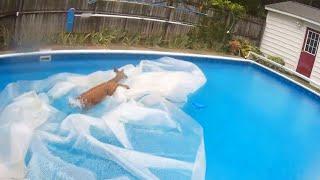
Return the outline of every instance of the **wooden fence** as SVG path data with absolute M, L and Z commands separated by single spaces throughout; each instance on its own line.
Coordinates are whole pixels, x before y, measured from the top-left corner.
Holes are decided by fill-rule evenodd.
M 188 33 L 193 27 L 193 25 L 197 25 L 204 15 L 193 13 L 173 7 L 165 6 L 157 6 L 146 4 L 133 2 L 107 1 L 99 1 L 93 4 L 88 4 L 86 0 L 0 0 L 0 25 L 4 26 L 11 32 L 14 42 L 24 44 L 34 44 L 41 41 L 45 37 L 53 33 L 63 32 L 65 27 L 66 11 L 70 8 L 75 8 L 77 16 L 75 17 L 74 32 L 88 32 L 99 31 L 106 28 L 114 28 L 127 31 L 140 33 L 143 35 L 163 35 L 167 38 L 170 38 Z M 264 22 L 260 20 L 255 20 L 243 18 L 235 24 L 233 33 L 237 36 L 244 37 L 258 44 L 260 40 L 263 29 Z M 90 13 L 100 16 L 95 16 L 87 17 L 81 16 L 82 13 Z M 122 15 L 120 16 L 109 16 L 111 15 Z M 136 17 L 134 18 L 125 18 L 127 17 Z
M 264 30 L 265 24 L 265 19 L 263 19 L 251 16 L 247 16 L 240 18 L 235 24 L 233 30 L 233 36 L 236 37 L 245 38 L 249 40 L 255 44 L 255 45 L 259 46 L 261 41 Z

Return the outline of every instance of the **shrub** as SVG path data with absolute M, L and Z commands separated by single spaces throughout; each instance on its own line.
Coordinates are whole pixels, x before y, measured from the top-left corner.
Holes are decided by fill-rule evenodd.
M 226 51 L 234 53 L 239 52 L 236 44 L 231 45 L 229 42 L 232 37 L 231 31 L 233 26 L 237 19 L 242 16 L 246 13 L 245 9 L 241 4 L 235 3 L 230 0 L 207 0 L 206 7 L 208 16 L 201 18 L 199 22 L 199 26 L 194 29 L 188 33 L 189 41 L 189 48 L 196 48 L 203 47 L 220 51 Z
M 269 55 L 267 58 L 279 64 L 284 66 L 285 65 L 285 61 L 280 57 L 274 56 Z
M 10 39 L 10 33 L 8 29 L 4 26 L 0 26 L 0 49 L 5 49 L 9 47 L 11 37 Z
M 260 55 L 262 55 L 262 53 L 259 48 L 252 44 L 248 41 L 243 39 L 239 39 L 240 45 L 240 54 L 242 57 L 246 57 L 250 51 L 254 52 Z
M 269 67 L 282 73 L 288 73 L 280 67 L 277 66 L 273 64 L 272 63 L 265 60 L 260 59 L 259 57 L 254 57 L 253 55 L 253 59 L 257 62 L 268 67 Z M 279 63 L 277 64 L 285 65 L 285 63 L 283 59 L 279 57 L 273 56 L 268 56 L 267 58 L 274 62 Z
M 236 15 L 239 15 L 240 16 L 246 13 L 246 11 L 245 7 L 237 3 L 234 3 L 229 0 L 209 0 L 211 1 L 211 5 L 215 8 L 222 9 L 222 10 L 226 10 L 230 11 Z
M 122 39 L 122 43 L 127 46 L 130 46 L 138 44 L 141 40 L 141 35 L 137 33 L 133 34 L 128 34 Z
M 128 31 L 120 30 L 115 30 L 111 32 L 113 33 L 115 37 L 113 38 L 111 42 L 113 43 L 117 43 L 122 42 L 125 37 L 128 36 L 129 32 L 128 34 Z
M 77 41 L 78 41 L 80 45 L 82 45 L 88 43 L 91 36 L 91 33 L 86 33 L 88 34 L 79 34 Z
M 188 38 L 189 36 L 191 40 L 190 42 L 191 44 L 196 43 L 200 43 L 209 48 L 212 48 L 218 50 L 222 49 L 218 45 L 224 44 L 224 42 L 228 42 L 229 38 L 230 38 L 226 32 L 226 26 L 224 18 L 220 18 L 225 16 L 225 14 L 221 11 L 218 16 L 214 18 L 212 17 L 207 17 L 203 18 L 200 23 L 202 25 L 193 29 L 188 33 Z
M 179 48 L 183 49 L 184 48 L 188 48 L 190 44 L 189 45 L 190 41 L 189 43 L 189 37 L 185 35 L 182 35 L 178 36 L 169 40 L 168 43 L 168 47 L 171 48 Z
M 116 35 L 115 32 L 107 29 L 104 30 L 100 32 L 96 32 L 91 35 L 91 40 L 92 44 L 98 45 L 102 45 L 107 47 L 110 43 L 116 39 Z
M 233 41 L 229 41 L 226 51 L 232 53 L 234 55 L 240 55 L 240 50 L 241 44 L 239 40 L 231 40 Z
M 143 41 L 145 45 L 149 46 L 153 46 L 154 47 L 159 46 L 163 44 L 163 36 L 161 35 L 151 35 L 153 36 L 148 36 L 140 40 Z

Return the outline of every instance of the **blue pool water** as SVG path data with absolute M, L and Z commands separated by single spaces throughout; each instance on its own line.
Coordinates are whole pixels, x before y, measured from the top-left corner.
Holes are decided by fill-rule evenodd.
M 191 61 L 200 67 L 207 79 L 207 83 L 198 91 L 189 97 L 188 103 L 183 107 L 184 111 L 200 123 L 204 129 L 207 168 L 206 179 L 226 180 L 275 179 L 316 179 L 320 177 L 320 98 L 300 87 L 256 65 L 243 62 L 232 62 L 224 60 L 211 60 L 207 58 L 177 57 L 181 59 Z M 0 91 L 9 83 L 21 80 L 30 80 L 43 79 L 51 75 L 62 72 L 86 74 L 100 70 L 105 70 L 129 64 L 138 64 L 141 59 L 156 59 L 162 56 L 137 54 L 133 55 L 115 54 L 110 55 L 96 54 L 81 55 L 53 55 L 52 62 L 39 62 L 38 56 L 16 57 L 0 59 Z

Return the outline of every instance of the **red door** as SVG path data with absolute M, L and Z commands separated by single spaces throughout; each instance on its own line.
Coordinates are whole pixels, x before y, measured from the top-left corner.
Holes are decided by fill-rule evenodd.
M 298 66 L 296 71 L 305 76 L 310 77 L 313 67 L 315 61 L 318 48 L 319 44 L 320 37 L 320 33 L 312 29 L 308 28 L 307 29 L 305 37 L 304 44 L 305 45 L 303 45 L 299 61 Z

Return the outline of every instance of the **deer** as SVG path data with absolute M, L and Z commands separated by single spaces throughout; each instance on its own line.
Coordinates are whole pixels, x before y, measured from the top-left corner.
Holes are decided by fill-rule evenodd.
M 76 98 L 80 103 L 82 108 L 87 110 L 103 101 L 107 96 L 112 96 L 117 89 L 119 87 L 123 87 L 129 90 L 129 86 L 120 83 L 120 81 L 127 78 L 126 73 L 125 75 L 124 70 L 119 70 L 115 68 L 114 71 L 116 74 L 116 76 L 110 80 L 106 82 L 100 84 L 90 89 L 82 94 Z

